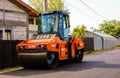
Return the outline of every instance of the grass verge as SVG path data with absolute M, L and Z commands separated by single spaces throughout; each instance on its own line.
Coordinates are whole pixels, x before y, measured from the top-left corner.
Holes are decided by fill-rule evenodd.
M 20 66 L 18 66 L 9 68 L 0 69 L 0 74 L 3 73 L 5 73 L 17 70 L 24 69 Z
M 110 51 L 108 50 L 120 49 L 120 45 L 117 46 L 112 48 L 108 48 L 103 50 L 99 50 L 91 51 L 85 51 L 84 53 L 85 55 L 92 54 L 99 52 Z

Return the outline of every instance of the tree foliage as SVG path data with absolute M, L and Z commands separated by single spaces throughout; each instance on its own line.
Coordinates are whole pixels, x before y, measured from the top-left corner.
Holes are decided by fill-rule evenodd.
M 83 25 L 79 26 L 77 26 L 77 27 L 73 29 L 72 34 L 73 35 L 79 38 L 84 38 L 86 34 L 86 27 Z
M 115 20 L 105 21 L 107 20 L 103 21 L 103 23 L 101 23 L 98 31 L 101 31 L 108 34 L 118 37 L 119 36 L 120 38 L 120 21 Z
M 48 11 L 52 11 L 61 10 L 68 10 L 66 6 L 65 5 L 63 0 L 48 0 Z M 41 12 L 45 12 L 44 1 L 45 0 L 28 0 L 29 4 L 34 7 L 37 11 Z

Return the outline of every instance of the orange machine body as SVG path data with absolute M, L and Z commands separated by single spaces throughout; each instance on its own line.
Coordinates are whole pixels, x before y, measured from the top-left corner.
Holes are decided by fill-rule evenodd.
M 52 37 L 54 38 L 44 39 L 37 39 L 33 40 L 31 39 L 23 41 L 16 46 L 17 51 L 19 52 L 19 49 L 22 53 L 23 52 L 27 50 L 35 50 L 33 51 L 38 50 L 43 50 L 44 52 L 44 50 L 48 52 L 57 52 L 59 55 L 59 60 L 64 60 L 68 59 L 69 50 L 68 49 L 68 43 L 67 42 L 62 40 L 58 37 Z M 72 42 L 71 46 L 70 50 L 71 49 L 72 58 L 75 58 L 75 48 L 77 48 L 79 50 L 84 48 L 84 43 L 81 39 L 77 38 L 74 38 L 73 42 Z M 21 48 L 22 47 L 24 48 Z

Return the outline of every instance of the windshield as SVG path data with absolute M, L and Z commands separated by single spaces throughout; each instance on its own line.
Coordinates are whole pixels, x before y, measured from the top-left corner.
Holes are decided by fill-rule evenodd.
M 42 33 L 50 33 L 57 32 L 57 16 L 56 15 L 58 14 L 44 14 L 40 16 L 40 21 L 41 23 L 39 29 L 38 27 L 39 30 L 37 31 L 40 31 Z

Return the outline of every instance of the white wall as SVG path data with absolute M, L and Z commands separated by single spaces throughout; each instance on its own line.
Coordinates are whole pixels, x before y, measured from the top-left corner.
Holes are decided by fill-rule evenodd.
M 29 25 L 29 39 L 34 35 L 32 34 L 37 34 L 38 26 L 39 25 Z
M 115 47 L 116 45 L 115 41 L 117 40 L 104 40 L 104 49 L 111 48 Z
M 5 10 L 5 19 L 8 20 L 18 21 L 22 21 L 26 22 L 27 20 L 26 21 L 27 15 L 26 17 L 26 12 L 13 4 L 9 1 L 7 0 L 0 0 L 0 9 L 3 9 L 1 10 L 0 11 L 0 19 L 3 19 L 3 10 Z
M 26 38 L 27 33 L 26 32 L 26 27 L 16 26 L 17 27 L 13 27 L 14 36 L 13 39 L 16 40 L 25 40 Z
M 11 21 L 9 22 L 10 24 L 12 20 L 14 24 L 9 25 L 6 21 L 7 24 L 5 25 L 0 26 L 0 28 L 5 29 L 10 28 L 12 32 L 11 31 L 12 35 L 12 40 L 23 40 L 27 38 L 27 33 L 26 29 L 27 25 L 27 21 L 28 17 L 27 19 L 27 13 L 23 10 L 12 3 L 8 0 L 0 0 L 0 20 L 2 20 Z M 6 38 L 5 33 L 3 39 L 5 39 Z M 20 21 L 21 23 L 21 24 L 19 23 Z M 23 25 L 22 23 L 23 23 L 25 24 Z M 8 25 L 10 26 L 5 26 Z M 25 25 L 26 24 L 26 27 Z
M 3 8 L 7 10 L 17 11 L 18 12 L 26 12 L 24 11 L 15 5 L 13 4 L 8 0 L 0 0 L 0 9 L 4 9 Z
M 104 49 L 111 48 L 116 47 L 114 46 L 120 45 L 120 39 L 117 39 L 113 37 L 109 37 L 105 36 L 103 39 L 103 46 L 102 43 L 102 37 L 89 33 L 87 33 L 86 37 L 94 37 L 94 50 L 98 50 L 102 49 L 102 45 Z
M 120 45 L 120 39 L 118 39 L 115 41 L 116 45 Z
M 101 50 L 102 48 L 102 38 L 97 36 L 94 36 L 94 50 Z

